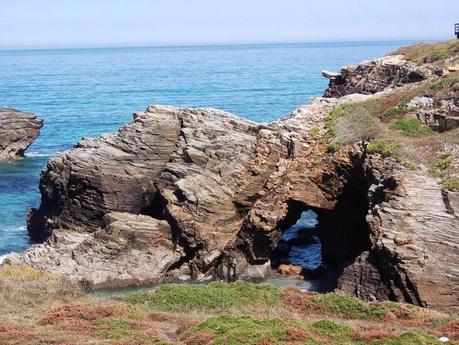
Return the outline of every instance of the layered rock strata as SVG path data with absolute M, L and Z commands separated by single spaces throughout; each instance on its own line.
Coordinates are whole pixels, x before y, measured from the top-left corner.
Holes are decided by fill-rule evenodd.
M 2 108 L 0 111 L 0 163 L 11 162 L 24 157 L 24 152 L 33 142 L 38 136 L 43 125 L 43 121 L 33 114 L 7 108 Z
M 418 65 L 412 62 L 407 61 L 401 56 L 395 55 L 364 62 L 354 66 L 343 67 L 339 73 L 324 71 L 322 75 L 330 80 L 329 86 L 323 97 L 340 97 L 351 94 L 371 94 L 408 83 L 418 82 L 426 79 L 434 74 L 434 69 L 429 65 Z
M 370 96 L 354 95 L 340 98 L 319 98 L 283 119 L 269 124 L 257 124 L 217 110 L 151 106 L 116 133 L 95 139 L 84 139 L 72 149 L 55 155 L 48 163 L 42 175 L 40 186 L 42 197 L 40 208 L 29 213 L 29 231 L 33 239 L 44 242 L 21 254 L 12 254 L 4 261 L 11 264 L 27 264 L 70 277 L 89 288 L 119 287 L 178 279 L 265 279 L 270 273 L 270 258 L 284 230 L 294 224 L 305 210 L 312 209 L 318 214 L 318 230 L 325 262 L 343 271 L 337 285 L 341 289 L 365 299 L 392 299 L 449 311 L 457 311 L 459 226 L 457 193 L 443 191 L 434 180 L 422 171 L 412 172 L 400 167 L 395 161 L 368 154 L 365 141 L 350 144 L 333 154 L 327 152 L 326 142 L 322 138 L 325 119 L 333 107 L 343 102 L 365 99 Z M 379 87 L 368 88 L 368 92 L 378 91 Z

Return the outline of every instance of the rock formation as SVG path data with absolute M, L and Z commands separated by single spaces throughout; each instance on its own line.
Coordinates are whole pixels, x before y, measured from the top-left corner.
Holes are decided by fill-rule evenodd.
M 143 113 L 134 113 L 134 120 L 115 133 L 95 139 L 84 139 L 72 149 L 55 155 L 47 164 L 40 182 L 42 197 L 40 208 L 30 211 L 28 226 L 32 239 L 45 242 L 19 254 L 12 254 L 4 261 L 11 264 L 28 264 L 70 277 L 89 288 L 119 287 L 178 279 L 264 279 L 271 273 L 270 257 L 284 230 L 294 224 L 305 210 L 312 209 L 317 213 L 319 225 L 317 229 L 322 245 L 324 261 L 343 270 L 336 287 L 365 299 L 392 299 L 450 311 L 458 311 L 457 231 L 459 227 L 457 193 L 444 191 L 425 171 L 410 172 L 391 159 L 368 153 L 365 141 L 350 143 L 334 154 L 327 152 L 327 145 L 321 138 L 325 132 L 325 119 L 335 105 L 371 96 L 353 95 L 339 98 L 320 98 L 297 110 L 287 117 L 269 124 L 257 124 L 217 110 L 151 106 Z M 366 86 L 351 78 L 339 92 L 333 84 L 327 93 L 331 95 L 355 92 L 370 93 L 394 84 L 426 78 L 423 71 L 404 62 L 382 67 L 379 61 L 355 69 L 367 72 L 387 69 L 386 78 Z M 391 72 L 397 75 L 389 80 Z
M 387 56 L 385 57 L 361 63 L 356 66 L 351 66 L 343 67 L 340 73 L 335 73 L 327 71 L 323 71 L 322 75 L 330 80 L 329 87 L 325 92 L 324 97 L 340 97 L 351 94 L 372 94 L 394 87 L 409 83 L 418 82 L 427 78 L 433 75 L 433 68 L 428 65 L 423 65 L 419 66 L 415 63 L 404 60 L 402 56 Z
M 0 162 L 11 162 L 19 159 L 23 157 L 25 151 L 33 142 L 38 136 L 43 125 L 43 121 L 36 116 L 30 113 L 27 113 L 12 109 L 2 108 L 0 111 Z

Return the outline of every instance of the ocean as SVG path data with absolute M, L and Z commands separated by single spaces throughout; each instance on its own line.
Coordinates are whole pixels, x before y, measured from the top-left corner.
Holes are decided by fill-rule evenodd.
M 16 163 L 0 165 L 0 256 L 12 251 L 21 252 L 30 246 L 26 229 L 26 215 L 28 208 L 39 206 L 40 196 L 38 188 L 40 172 L 49 157 L 56 152 L 68 149 L 81 138 L 115 131 L 124 123 L 130 120 L 133 112 L 142 111 L 150 104 L 166 104 L 179 106 L 219 108 L 258 122 L 270 122 L 288 114 L 298 106 L 307 103 L 311 97 L 322 95 L 329 82 L 320 75 L 322 70 L 338 70 L 342 66 L 381 56 L 400 47 L 414 42 L 399 41 L 395 42 L 371 42 L 212 46 L 44 50 L 0 51 L 0 107 L 10 107 L 34 113 L 44 119 L 45 124 L 40 136 L 26 153 L 26 158 Z

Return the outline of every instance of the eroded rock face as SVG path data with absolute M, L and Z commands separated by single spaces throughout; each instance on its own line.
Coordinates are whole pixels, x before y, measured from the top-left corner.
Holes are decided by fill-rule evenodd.
M 8 262 L 26 263 L 51 272 L 65 275 L 91 289 L 126 287 L 138 285 L 155 283 L 167 280 L 167 271 L 184 253 L 173 243 L 171 228 L 166 221 L 158 220 L 148 216 L 117 212 L 113 212 L 105 215 L 103 219 L 105 226 L 92 232 L 81 232 L 68 229 L 55 229 L 45 244 L 27 252 L 27 256 L 23 258 L 18 254 L 13 254 L 8 257 Z
M 260 229 L 277 241 L 281 231 L 278 225 L 286 218 L 289 203 L 296 202 L 331 210 L 335 204 L 334 200 L 342 187 L 344 177 L 331 161 L 319 167 L 307 159 L 313 151 L 325 155 L 324 148 L 310 137 L 309 129 L 320 124 L 337 100 L 317 100 L 284 120 L 268 125 L 256 124 L 220 111 L 153 106 L 144 113 L 135 114 L 134 121 L 128 124 L 117 133 L 96 139 L 85 139 L 71 150 L 58 154 L 49 161 L 41 179 L 42 202 L 39 210 L 32 210 L 29 216 L 29 230 L 34 239 L 50 239 L 45 244 L 29 250 L 24 255 L 8 258 L 9 262 L 25 262 L 71 276 L 89 286 L 98 287 L 124 285 L 125 278 L 120 276 L 115 268 L 119 266 L 130 272 L 129 265 L 137 265 L 137 260 L 127 260 L 123 250 L 108 255 L 114 258 L 112 267 L 104 258 L 104 248 L 114 241 L 106 216 L 111 214 L 142 215 L 169 224 L 173 244 L 180 255 L 164 263 L 159 270 L 161 274 L 153 274 L 160 281 L 166 273 L 181 275 L 186 271 L 195 279 L 225 275 L 225 264 L 229 259 L 237 261 L 236 273 L 228 275 L 230 279 L 241 276 L 262 278 L 269 274 L 269 256 L 246 259 L 237 247 L 241 237 L 241 229 Z M 95 247 L 94 251 L 82 250 L 80 246 Z M 326 171 L 328 182 L 323 184 L 323 175 Z M 60 265 L 64 257 L 70 261 Z M 62 255 L 69 251 L 79 254 Z M 95 274 L 99 266 L 103 272 Z M 119 264 L 119 260 L 125 260 L 124 265 Z M 93 262 L 100 261 L 100 266 Z
M 406 61 L 400 56 L 388 56 L 381 58 L 361 63 L 355 66 L 343 67 L 340 73 L 335 73 L 324 71 L 323 75 L 330 80 L 329 87 L 325 92 L 324 97 L 340 97 L 352 94 L 373 94 L 395 86 L 421 81 L 427 78 L 433 74 L 432 68 L 427 65 L 421 66 L 414 63 Z
M 407 302 L 420 306 L 433 308 L 456 313 L 459 309 L 459 282 L 458 259 L 459 241 L 457 237 L 459 229 L 459 217 L 457 213 L 459 205 L 456 193 L 443 191 L 433 178 L 420 171 L 415 172 L 382 164 L 381 160 L 370 159 L 365 163 L 374 183 L 369 189 L 370 211 L 366 218 L 370 228 L 371 249 L 360 256 L 345 268 L 338 283 L 338 288 L 366 300 L 379 299 L 388 299 Z
M 106 288 L 158 282 L 173 279 L 205 279 L 222 278 L 229 281 L 240 279 L 263 280 L 271 273 L 270 258 L 280 239 L 283 231 L 295 223 L 306 209 L 313 209 L 318 216 L 317 232 L 321 240 L 324 260 L 342 271 L 337 287 L 363 299 L 390 299 L 457 312 L 459 226 L 457 193 L 445 193 L 426 172 L 405 170 L 392 160 L 367 154 L 365 142 L 350 143 L 334 154 L 329 154 L 325 143 L 316 136 L 325 133 L 324 120 L 332 108 L 342 102 L 369 97 L 369 95 L 317 99 L 283 119 L 269 124 L 257 124 L 217 110 L 151 106 L 116 133 L 96 139 L 85 139 L 68 151 L 57 154 L 47 164 L 40 182 L 42 197 L 40 208 L 30 211 L 28 226 L 32 238 L 45 241 L 21 254 L 10 255 L 4 262 L 12 264 L 28 264 L 69 277 L 90 288 Z M 388 73 L 399 73 L 400 81 L 407 76 L 402 67 L 368 66 L 376 71 L 389 67 Z M 380 80 L 367 87 L 368 93 L 376 91 L 386 83 Z M 359 87 L 359 82 L 352 82 L 347 88 Z
M 12 109 L 2 108 L 0 111 L 0 163 L 15 161 L 23 157 L 25 151 L 33 142 L 38 136 L 43 125 L 43 121 L 36 116 L 30 113 L 27 113 Z

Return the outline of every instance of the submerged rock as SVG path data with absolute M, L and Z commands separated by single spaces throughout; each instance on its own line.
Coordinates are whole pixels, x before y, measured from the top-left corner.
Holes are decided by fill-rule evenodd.
M 7 108 L 0 108 L 0 163 L 5 162 L 11 162 L 24 157 L 24 152 L 33 142 L 38 136 L 43 125 L 43 121 L 33 114 Z

